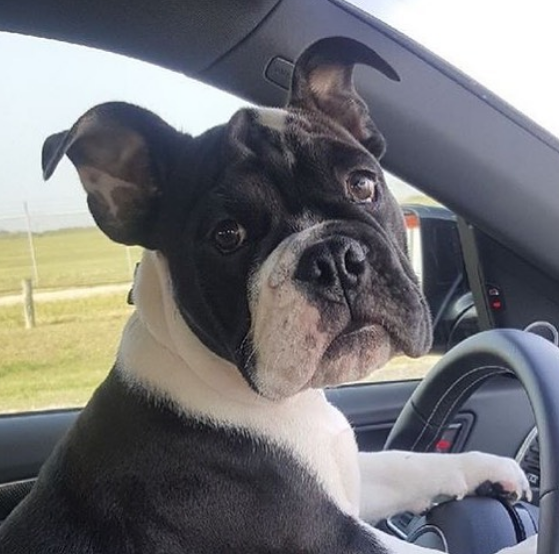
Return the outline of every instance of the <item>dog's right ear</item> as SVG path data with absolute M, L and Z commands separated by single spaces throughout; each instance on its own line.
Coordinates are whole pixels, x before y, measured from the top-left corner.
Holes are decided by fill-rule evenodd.
M 369 114 L 367 105 L 355 90 L 353 82 L 353 71 L 355 64 L 364 64 L 376 69 L 393 81 L 401 80 L 392 66 L 373 50 L 357 41 L 346 37 L 326 37 L 309 46 L 296 60 L 293 73 L 290 93 L 287 106 L 324 113 L 342 125 L 378 159 L 383 156 L 385 149 L 385 141 Z
M 65 153 L 75 166 L 87 195 L 87 202 L 92 215 L 100 229 L 114 241 L 129 245 L 141 245 L 148 248 L 155 248 L 153 230 L 162 193 L 161 173 L 168 153 L 180 134 L 154 114 L 139 107 L 124 103 L 114 102 L 97 106 L 87 112 L 67 131 L 50 136 L 44 143 L 42 154 L 42 167 L 45 180 L 51 176 Z

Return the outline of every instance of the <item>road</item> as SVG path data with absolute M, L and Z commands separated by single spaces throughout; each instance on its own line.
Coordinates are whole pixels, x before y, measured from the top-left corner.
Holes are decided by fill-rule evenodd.
M 44 302 L 88 297 L 102 295 L 108 295 L 116 293 L 125 293 L 131 288 L 131 284 L 115 284 L 113 285 L 105 285 L 86 287 L 73 288 L 53 291 L 37 291 L 33 293 L 33 300 L 36 302 Z M 9 306 L 23 303 L 22 294 L 14 295 L 0 296 L 0 306 Z

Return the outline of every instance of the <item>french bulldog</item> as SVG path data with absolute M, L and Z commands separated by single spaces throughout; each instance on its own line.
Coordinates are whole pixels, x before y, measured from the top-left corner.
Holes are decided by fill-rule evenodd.
M 33 490 L 0 528 L 0 550 L 3 554 L 308 553 L 430 553 L 372 527 L 373 522 L 404 510 L 420 513 L 442 494 L 462 499 L 488 480 L 520 498 L 530 487 L 516 462 L 485 454 L 359 453 L 350 424 L 325 398 L 323 387 L 362 378 L 400 352 L 416 358 L 429 350 L 431 339 L 430 313 L 406 254 L 406 232 L 399 206 L 387 188 L 379 162 L 386 145 L 352 82 L 354 64 L 368 64 L 392 80 L 399 77 L 377 53 L 348 38 L 329 38 L 311 45 L 296 61 L 286 108 L 242 108 L 226 123 L 195 137 L 177 132 L 150 111 L 118 101 L 93 107 L 67 131 L 48 138 L 43 149 L 43 173 L 48 180 L 64 154 L 75 164 L 96 224 L 114 242 L 145 247 L 133 290 L 135 310 L 125 327 L 113 369 L 43 468 Z

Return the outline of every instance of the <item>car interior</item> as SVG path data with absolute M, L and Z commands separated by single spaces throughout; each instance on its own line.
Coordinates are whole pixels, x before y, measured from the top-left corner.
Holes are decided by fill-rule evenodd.
M 212 2 L 201 0 L 175 0 L 161 3 L 148 0 L 4 0 L 0 5 L 0 31 L 53 39 L 113 52 L 161 66 L 236 95 L 252 105 L 283 106 L 287 96 L 294 59 L 308 45 L 327 36 L 348 36 L 378 52 L 398 72 L 397 82 L 370 68 L 357 67 L 355 84 L 389 145 L 381 164 L 388 171 L 427 194 L 446 208 L 404 207 L 405 215 L 418 221 L 421 246 L 416 263 L 422 272 L 422 281 L 435 321 L 434 352 L 443 355 L 432 379 L 351 384 L 327 389 L 327 398 L 345 414 L 354 428 L 360 450 L 377 451 L 387 447 L 442 452 L 480 451 L 516 458 L 526 471 L 534 494 L 527 512 L 534 526 L 544 497 L 546 518 L 540 520 L 540 552 L 559 552 L 559 531 L 551 524 L 559 506 L 556 476 L 550 471 L 559 454 L 559 419 L 555 419 L 553 371 L 559 368 L 559 356 L 555 359 L 559 310 L 559 243 L 556 239 L 559 210 L 556 191 L 559 168 L 559 143 L 555 137 L 474 81 L 398 31 L 343 0 L 275 0 Z M 79 414 L 78 408 L 0 415 L 0 521 L 6 518 L 29 490 L 46 457 Z M 425 519 L 404 514 L 381 524 L 402 539 L 445 550 L 436 537 L 424 536 Z M 545 366 L 546 380 L 539 383 L 524 366 Z M 454 553 L 471 552 L 471 543 L 462 536 L 450 550 Z M 449 511 L 448 520 L 465 520 L 480 510 L 474 505 L 473 514 Z M 422 424 L 429 427 L 428 437 L 419 442 L 413 438 Z M 464 381 L 464 375 L 488 366 L 482 377 Z M 430 421 L 441 397 L 449 403 Z M 508 329 L 517 330 L 517 335 L 483 335 Z M 451 359 L 445 355 L 452 347 L 463 349 Z M 521 331 L 529 327 L 536 342 Z

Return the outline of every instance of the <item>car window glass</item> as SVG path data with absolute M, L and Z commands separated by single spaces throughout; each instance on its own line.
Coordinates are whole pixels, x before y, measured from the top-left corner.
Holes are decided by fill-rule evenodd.
M 413 215 L 424 209 L 429 210 L 436 208 L 444 209 L 439 203 L 399 178 L 385 171 L 385 175 L 388 186 L 404 210 L 406 222 L 409 254 L 412 261 L 412 265 L 420 281 L 423 267 L 420 228 L 417 217 Z M 383 368 L 373 371 L 362 382 L 377 382 L 421 379 L 441 356 L 441 352 L 433 352 L 418 359 L 413 359 L 403 355 L 398 355 L 392 358 Z
M 49 135 L 66 129 L 89 108 L 104 101 L 123 100 L 149 108 L 179 129 L 196 134 L 227 119 L 246 102 L 173 72 L 121 56 L 75 45 L 14 34 L 0 33 L 0 51 L 11 54 L 2 58 L 2 81 L 0 101 L 4 107 L 0 132 L 0 149 L 3 165 L 0 187 L 0 412 L 38 410 L 83 405 L 112 365 L 122 328 L 133 309 L 126 301 L 135 266 L 141 255 L 140 248 L 117 245 L 106 238 L 94 225 L 73 165 L 64 159 L 48 184 L 42 181 L 40 155 L 43 141 Z M 32 295 L 27 313 L 24 308 L 25 290 Z
M 48 183 L 43 182 L 40 165 L 40 153 L 43 141 L 48 135 L 65 129 L 93 105 L 110 100 L 123 100 L 147 107 L 180 129 L 195 134 L 226 120 L 245 102 L 228 94 L 166 70 L 120 56 L 70 44 L 4 33 L 0 33 L 0 50 L 12 53 L 2 60 L 3 85 L 0 89 L 0 101 L 6 107 L 0 137 L 0 151 L 4 152 L 3 178 L 0 182 L 0 381 L 0 413 L 82 406 L 112 366 L 122 328 L 133 309 L 127 301 L 135 266 L 141 255 L 141 248 L 121 246 L 111 242 L 94 226 L 73 167 L 66 161 L 61 162 L 59 169 Z M 389 369 L 377 371 L 371 378 L 394 380 L 421 377 L 433 362 L 428 357 L 417 363 L 398 357 Z M 387 176 L 389 185 L 401 202 L 433 205 L 424 195 L 392 176 Z
M 468 79 L 475 79 L 557 137 L 559 136 L 559 113 L 556 107 L 559 83 L 554 72 L 548 69 L 558 47 L 558 36 L 556 29 L 559 6 L 554 2 L 539 2 L 529 6 L 523 2 L 473 0 L 448 2 L 444 0 L 347 0 L 362 10 L 371 14 L 420 43 L 468 75 Z

